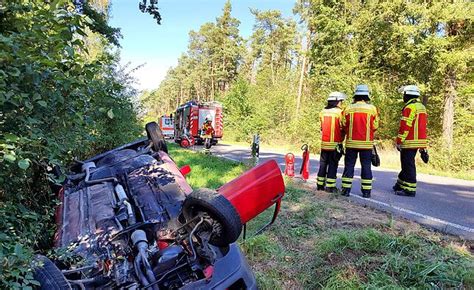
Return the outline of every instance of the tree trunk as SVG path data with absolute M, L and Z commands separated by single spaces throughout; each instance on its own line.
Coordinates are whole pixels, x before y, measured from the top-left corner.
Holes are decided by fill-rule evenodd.
M 445 147 L 449 150 L 453 149 L 452 148 L 453 142 L 453 136 L 454 114 L 454 103 L 457 95 L 456 88 L 456 79 L 455 72 L 449 69 L 445 77 L 445 97 L 444 101 L 443 124 L 443 139 Z
M 302 46 L 302 57 L 303 55 L 301 66 L 300 77 L 299 82 L 297 99 L 296 106 L 296 118 L 298 118 L 301 104 L 302 92 L 303 90 L 304 76 L 306 69 L 306 64 L 307 60 L 306 53 L 309 49 L 310 41 L 310 36 L 309 31 L 308 31 L 306 39 L 306 47 L 303 47 L 303 43 Z
M 271 68 L 271 71 L 272 85 L 276 84 L 275 83 L 275 79 L 274 64 L 273 65 L 274 59 L 274 54 L 272 51 L 270 64 Z
M 214 65 L 212 65 L 211 68 L 211 98 L 213 102 L 215 98 L 214 95 L 215 88 L 214 71 Z
M 256 61 L 255 59 L 252 63 L 251 67 L 250 68 L 250 83 L 253 85 L 257 84 L 256 83 L 257 70 L 257 66 Z

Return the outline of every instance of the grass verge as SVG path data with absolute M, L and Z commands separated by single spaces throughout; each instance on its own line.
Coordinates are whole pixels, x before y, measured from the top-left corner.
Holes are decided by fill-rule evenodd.
M 337 196 L 315 191 L 306 185 L 287 181 L 287 190 L 280 215 L 276 223 L 266 232 L 258 236 L 253 236 L 240 243 L 254 271 L 261 289 L 307 289 L 324 288 L 328 289 L 345 288 L 355 289 L 370 288 L 419 288 L 442 289 L 447 288 L 474 289 L 474 244 L 454 237 L 433 232 L 407 220 L 395 218 L 389 214 L 358 205 Z M 179 165 L 190 164 L 193 170 L 187 180 L 194 188 L 203 187 L 215 188 L 234 178 L 247 169 L 245 165 L 203 154 L 184 150 L 172 146 L 169 153 Z M 271 217 L 271 208 L 247 225 L 250 233 L 262 225 Z

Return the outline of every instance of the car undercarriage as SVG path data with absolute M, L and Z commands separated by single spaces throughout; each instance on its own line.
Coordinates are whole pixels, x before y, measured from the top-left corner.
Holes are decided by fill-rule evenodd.
M 61 202 L 56 213 L 57 231 L 54 245 L 67 253 L 70 258 L 53 262 L 44 256 L 39 256 L 40 265 L 36 267 L 35 277 L 44 289 L 256 289 L 255 279 L 242 253 L 235 243 L 242 232 L 243 216 L 247 218 L 249 207 L 252 211 L 250 218 L 262 212 L 262 206 L 252 208 L 252 202 L 242 202 L 243 194 L 256 191 L 247 190 L 232 200 L 242 199 L 234 203 L 216 190 L 206 189 L 193 190 L 185 180 L 185 171 L 180 170 L 168 154 L 166 144 L 155 122 L 147 125 L 148 138 L 133 142 L 83 161 L 78 161 L 72 167 L 58 194 Z M 274 190 L 265 192 L 270 205 L 275 203 L 275 196 L 281 200 L 284 187 L 279 170 L 274 179 L 265 182 L 278 183 Z

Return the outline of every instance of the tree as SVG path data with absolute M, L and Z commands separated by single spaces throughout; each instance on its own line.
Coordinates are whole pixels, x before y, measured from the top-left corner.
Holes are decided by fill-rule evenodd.
M 254 9 L 250 9 L 256 20 L 254 26 L 253 33 L 250 39 L 254 67 L 257 63 L 260 68 L 270 67 L 272 83 L 275 83 L 276 75 L 280 68 L 289 69 L 293 65 L 293 61 L 296 53 L 296 23 L 292 20 L 283 18 L 280 12 L 275 10 L 261 11 Z

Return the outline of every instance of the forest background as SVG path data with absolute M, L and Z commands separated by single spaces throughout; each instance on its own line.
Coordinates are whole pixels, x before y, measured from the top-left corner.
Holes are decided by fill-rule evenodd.
M 341 91 L 349 96 L 345 105 L 350 102 L 355 84 L 367 83 L 371 90 L 371 101 L 380 111 L 380 128 L 376 136 L 380 148 L 393 150 L 403 103 L 399 90 L 403 85 L 416 84 L 421 88 L 421 100 L 428 108 L 431 167 L 439 170 L 459 172 L 474 170 L 474 139 L 474 66 L 474 3 L 467 1 L 345 1 L 299 1 L 295 4 L 294 17 L 286 18 L 277 10 L 251 10 L 255 20 L 252 36 L 245 40 L 239 33 L 239 20 L 233 17 L 230 1 L 226 3 L 220 16 L 213 22 L 203 24 L 198 31 L 190 31 L 188 50 L 179 58 L 178 65 L 170 69 L 158 89 L 144 92 L 140 97 L 145 113 L 145 121 L 156 120 L 162 115 L 170 114 L 181 104 L 190 100 L 223 102 L 225 109 L 225 140 L 249 142 L 253 134 L 259 133 L 266 144 L 309 144 L 313 152 L 319 152 L 320 134 L 319 113 L 325 105 L 328 94 L 332 91 Z

